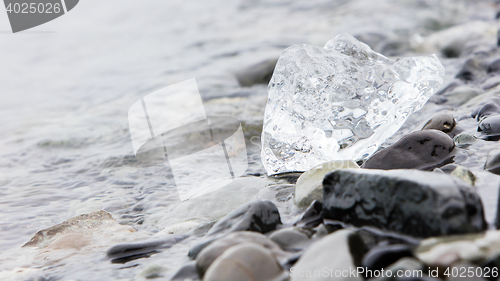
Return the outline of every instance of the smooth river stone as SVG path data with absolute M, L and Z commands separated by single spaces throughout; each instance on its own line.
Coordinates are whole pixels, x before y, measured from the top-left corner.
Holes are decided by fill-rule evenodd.
M 204 276 L 203 281 L 233 281 L 237 280 L 242 281 L 269 281 L 282 280 L 284 279 L 279 277 L 286 274 L 278 263 L 273 257 L 271 252 L 263 247 L 254 243 L 246 242 L 232 247 L 228 249 L 211 264 Z
M 218 239 L 203 249 L 196 258 L 196 269 L 199 275 L 203 277 L 205 273 L 212 263 L 228 249 L 236 245 L 249 242 L 260 245 L 262 247 L 270 251 L 276 259 L 283 262 L 290 256 L 280 248 L 280 246 L 263 234 L 249 231 L 238 231 L 240 232 L 235 232 Z
M 395 133 L 412 113 L 420 109 L 442 84 L 445 70 L 436 56 L 402 58 L 393 60 L 371 50 L 369 46 L 357 40 L 344 32 L 326 43 L 324 48 L 308 45 L 294 45 L 286 49 L 280 56 L 269 85 L 268 98 L 263 125 L 261 158 L 268 174 L 272 174 L 290 171 L 306 171 L 319 164 L 333 160 L 356 160 L 365 159 L 372 155 L 384 141 Z
M 381 169 L 385 170 L 398 169 L 412 169 L 431 170 L 453 162 L 453 157 L 451 154 L 455 146 L 454 141 L 446 134 L 437 130 L 423 130 L 408 134 L 392 145 L 378 152 L 365 162 L 361 167 L 369 169 Z

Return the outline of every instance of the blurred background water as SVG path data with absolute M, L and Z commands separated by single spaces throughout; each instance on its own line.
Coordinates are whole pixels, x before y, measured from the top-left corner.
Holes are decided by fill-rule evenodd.
M 11 33 L 6 13 L 0 13 L 0 271 L 16 272 L 21 267 L 37 268 L 56 280 L 82 277 L 82 280 L 131 279 L 138 269 L 124 268 L 103 261 L 101 255 L 91 255 L 66 266 L 33 266 L 30 262 L 30 252 L 20 252 L 20 247 L 38 231 L 80 214 L 105 209 L 121 224 L 133 226 L 146 236 L 159 230 L 142 222 L 160 206 L 166 206 L 177 200 L 171 174 L 161 166 L 144 167 L 136 163 L 128 130 L 127 111 L 133 103 L 153 91 L 195 77 L 205 102 L 222 97 L 243 97 L 248 105 L 234 105 L 232 100 L 223 100 L 211 109 L 237 114 L 240 120 L 262 120 L 263 109 L 253 109 L 251 97 L 260 96 L 265 100 L 267 85 L 240 87 L 234 73 L 244 67 L 279 56 L 283 49 L 293 44 L 311 44 L 321 46 L 340 32 L 347 32 L 372 42 L 372 48 L 389 56 L 414 54 L 411 43 L 437 30 L 475 19 L 493 19 L 496 11 L 493 1 L 383 0 L 379 1 L 359 0 L 309 1 L 273 0 L 161 1 L 83 0 L 69 13 L 44 25 L 16 34 Z M 250 167 L 248 173 L 263 173 L 258 147 L 249 151 Z M 178 256 L 170 252 L 171 261 L 186 254 L 185 249 L 179 249 Z M 378 36 L 390 44 L 376 45 Z M 258 141 L 259 133 L 247 132 L 248 141 L 251 133 Z

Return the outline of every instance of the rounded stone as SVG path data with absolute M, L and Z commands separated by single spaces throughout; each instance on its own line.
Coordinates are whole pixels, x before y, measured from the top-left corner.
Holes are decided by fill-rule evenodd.
M 246 242 L 232 247 L 228 249 L 220 256 L 213 263 L 208 269 L 203 279 L 205 281 L 233 281 L 237 280 L 242 281 L 270 281 L 274 280 L 284 273 L 282 268 L 273 257 L 270 251 L 259 245 L 258 244 Z
M 456 135 L 453 139 L 454 142 L 457 147 L 464 148 L 471 146 L 477 139 L 474 135 L 469 134 L 465 133 L 461 133 L 463 134 Z
M 196 268 L 199 275 L 203 276 L 212 263 L 228 249 L 236 245 L 249 242 L 256 244 L 270 251 L 276 257 L 285 259 L 286 253 L 281 250 L 280 246 L 264 235 L 259 233 L 246 231 L 232 233 L 215 241 L 206 247 L 197 255 Z
M 500 115 L 493 115 L 495 116 L 490 116 L 485 118 L 479 123 L 477 131 L 486 134 L 490 135 L 491 134 L 500 134 Z
M 422 130 L 431 129 L 438 130 L 447 133 L 452 131 L 456 124 L 456 122 L 454 118 L 451 114 L 447 113 L 438 113 L 431 117 L 426 123 L 423 127 Z
M 435 168 L 440 167 L 453 162 L 453 158 L 450 154 L 453 150 L 455 145 L 453 141 L 448 135 L 441 131 L 435 130 L 423 130 L 408 134 L 392 145 L 380 151 L 374 155 L 363 164 L 362 168 L 390 170 L 391 169 L 414 169 L 431 170 Z
M 500 112 L 500 107 L 495 103 L 487 103 L 477 108 L 472 112 L 471 116 L 475 118 L 478 121 L 482 120 L 485 117 L 490 116 L 488 115 L 499 114 Z

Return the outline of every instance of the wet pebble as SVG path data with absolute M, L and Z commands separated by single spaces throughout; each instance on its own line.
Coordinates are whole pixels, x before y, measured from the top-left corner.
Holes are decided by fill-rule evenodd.
M 495 135 L 500 134 L 500 115 L 492 115 L 494 116 L 489 116 L 485 118 L 479 123 L 477 131 L 489 135 Z
M 281 224 L 281 220 L 279 212 L 276 206 L 270 200 L 257 200 L 245 204 L 238 208 L 221 219 L 211 228 L 207 234 L 207 236 L 245 230 L 266 233 L 270 231 L 275 230 L 278 225 Z
M 474 185 L 476 180 L 476 178 L 474 174 L 471 171 L 464 167 L 459 165 L 451 172 L 451 176 L 452 175 L 463 180 L 465 182 L 471 185 Z
M 456 124 L 456 122 L 454 118 L 451 114 L 447 113 L 440 113 L 433 115 L 426 123 L 423 127 L 422 130 L 431 129 L 438 130 L 447 133 L 452 131 Z
M 370 225 L 379 228 L 417 237 L 424 237 L 476 232 L 483 231 L 486 227 L 481 200 L 475 190 L 469 185 L 450 175 L 414 170 L 395 170 L 389 171 L 361 169 L 357 170 L 338 170 L 325 177 L 323 188 L 323 215 L 325 219 L 338 220 L 357 226 Z
M 138 277 L 142 277 L 146 279 L 150 279 L 163 277 L 166 270 L 166 268 L 162 266 L 156 265 L 152 265 L 142 270 Z
M 392 145 L 380 151 L 367 160 L 361 168 L 390 170 L 391 169 L 414 169 L 431 170 L 435 168 L 443 166 L 452 162 L 454 157 L 451 154 L 454 148 L 454 141 L 446 134 L 437 130 L 423 130 L 408 134 Z
M 472 112 L 471 116 L 477 120 L 477 121 L 481 121 L 483 118 L 493 114 L 500 114 L 500 107 L 494 102 L 489 102 L 477 108 Z
M 286 274 L 278 263 L 273 257 L 271 252 L 260 245 L 254 243 L 246 242 L 232 247 L 228 249 L 211 264 L 203 278 L 204 281 L 233 281 L 237 280 L 242 281 L 273 281 Z
M 453 140 L 456 146 L 460 148 L 466 148 L 472 145 L 477 139 L 475 136 L 467 133 L 462 133 L 458 135 L 456 135 L 453 139 Z
M 196 266 L 197 271 L 200 276 L 204 276 L 205 273 L 214 261 L 228 249 L 238 244 L 250 242 L 254 244 L 257 244 L 271 252 L 273 256 L 281 260 L 285 260 L 288 256 L 285 252 L 281 250 L 280 246 L 261 233 L 241 231 L 243 232 L 234 232 L 213 242 L 202 250 L 197 257 Z
M 129 243 L 118 244 L 112 247 L 107 250 L 106 255 L 111 258 L 113 263 L 124 263 L 136 259 L 144 257 L 148 257 L 153 254 L 159 252 L 160 249 L 172 247 L 171 246 L 183 238 L 165 237 L 167 238 L 162 239 Z

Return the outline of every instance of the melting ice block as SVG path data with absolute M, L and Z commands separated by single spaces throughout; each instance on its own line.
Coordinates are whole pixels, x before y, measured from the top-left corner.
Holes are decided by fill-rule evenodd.
M 371 50 L 369 46 L 344 33 L 327 42 L 323 48 L 309 45 L 295 45 L 288 48 L 280 56 L 269 85 L 269 95 L 265 113 L 262 137 L 262 160 L 268 174 L 292 171 L 304 171 L 324 162 L 334 160 L 356 160 L 365 159 L 374 153 L 382 143 L 399 129 L 411 113 L 420 109 L 442 84 L 445 70 L 436 56 L 402 58 L 393 60 Z

